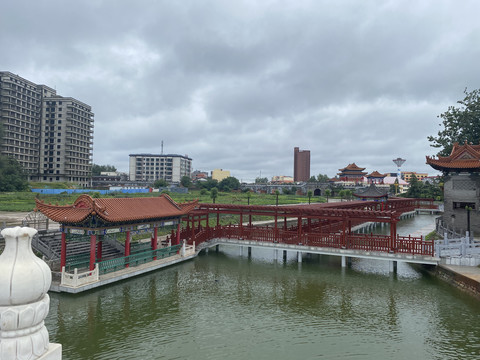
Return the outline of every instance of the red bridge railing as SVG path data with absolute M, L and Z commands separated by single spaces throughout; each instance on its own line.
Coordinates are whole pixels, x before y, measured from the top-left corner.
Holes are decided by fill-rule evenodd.
M 388 235 L 376 234 L 367 234 L 332 232 L 306 232 L 300 234 L 296 231 L 277 229 L 270 227 L 245 227 L 237 225 L 230 225 L 226 226 L 218 226 L 211 228 L 196 228 L 192 237 L 192 229 L 181 231 L 180 238 L 192 244 L 194 240 L 197 246 L 206 241 L 216 238 L 228 238 L 242 240 L 249 240 L 290 245 L 297 245 L 370 251 L 376 251 L 390 253 L 398 253 L 414 255 L 422 255 L 433 256 L 434 252 L 434 247 L 433 240 L 428 241 L 421 237 L 403 236 L 397 235 L 392 242 L 392 237 Z

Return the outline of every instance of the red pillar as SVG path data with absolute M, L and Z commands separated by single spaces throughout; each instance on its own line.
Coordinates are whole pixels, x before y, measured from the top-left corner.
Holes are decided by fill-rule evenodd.
M 103 243 L 99 235 L 99 241 L 97 245 L 97 257 L 98 261 L 101 261 L 102 259 L 102 253 Z
M 284 217 L 284 230 L 287 230 L 287 217 Z
M 178 222 L 177 227 L 176 241 L 175 243 L 176 245 L 180 244 L 180 222 L 179 224 Z
M 66 267 L 66 233 L 62 232 L 61 237 L 61 270 L 65 265 Z
M 243 213 L 244 212 L 240 213 L 240 237 L 243 238 Z
M 302 218 L 300 217 L 298 217 L 297 225 L 297 229 L 298 243 L 301 243 L 302 231 Z
M 125 249 L 125 257 L 129 256 L 130 254 L 130 231 L 126 231 Z M 127 262 L 125 265 L 125 267 L 129 267 L 129 263 Z
M 220 224 L 219 217 L 219 211 L 217 211 L 217 226 L 221 225 Z
M 156 250 L 157 248 L 157 242 L 158 244 L 157 237 L 157 227 L 154 227 L 154 230 L 153 235 L 151 239 L 151 248 L 152 250 Z M 154 255 L 153 260 L 157 260 L 157 257 L 155 256 Z
M 195 238 L 195 219 L 193 215 L 192 217 L 192 221 L 191 234 L 191 238 L 190 240 L 193 245 L 193 242 Z
M 275 213 L 274 222 L 274 241 L 276 242 L 278 241 L 277 230 L 277 213 Z
M 125 249 L 125 256 L 129 256 L 130 254 L 130 231 L 126 231 Z
M 91 235 L 90 242 L 90 259 L 89 270 L 94 270 L 95 266 L 96 246 L 96 235 Z
M 159 228 L 155 227 L 154 226 L 154 231 L 152 235 L 151 242 L 151 248 L 152 250 L 156 250 L 157 248 L 157 229 Z

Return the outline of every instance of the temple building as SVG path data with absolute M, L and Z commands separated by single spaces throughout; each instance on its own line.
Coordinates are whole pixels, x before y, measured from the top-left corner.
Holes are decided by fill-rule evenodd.
M 479 196 L 480 186 L 480 145 L 473 145 L 466 142 L 462 145 L 455 143 L 449 156 L 435 158 L 427 156 L 426 161 L 431 167 L 442 172 L 444 176 L 444 210 L 443 217 L 444 225 L 463 231 L 469 231 L 468 227 L 470 222 L 470 230 L 477 234 L 480 233 L 480 216 L 479 212 L 480 202 Z
M 365 176 L 367 177 L 367 182 L 371 184 L 382 184 L 384 179 L 387 175 L 388 174 L 381 174 L 377 171 L 375 171 Z
M 75 254 L 76 258 L 83 256 L 87 260 L 89 269 L 93 270 L 96 264 L 103 262 L 102 247 L 106 235 L 121 233 L 125 235 L 124 257 L 128 259 L 131 254 L 131 234 L 150 233 L 151 241 L 148 245 L 154 257 L 164 255 L 161 251 L 176 252 L 180 239 L 180 225 L 182 218 L 197 206 L 198 201 L 178 204 L 165 194 L 158 197 L 144 198 L 93 198 L 88 195 L 82 195 L 71 205 L 51 205 L 36 199 L 36 209 L 42 213 L 51 220 L 60 223 L 62 235 L 61 242 L 61 256 L 60 267 L 62 271 L 69 260 L 69 251 L 67 244 L 71 245 L 76 242 L 86 242 L 90 244 L 90 250 L 83 254 Z M 168 225 L 177 227 L 176 237 L 171 245 L 164 249 L 158 249 L 157 229 Z M 129 266 L 128 262 L 122 262 L 121 266 Z
M 366 169 L 358 167 L 355 163 L 351 163 L 346 167 L 338 170 L 341 172 L 337 173 L 338 176 L 341 181 L 346 181 L 361 182 L 363 177 L 368 173 L 363 171 Z

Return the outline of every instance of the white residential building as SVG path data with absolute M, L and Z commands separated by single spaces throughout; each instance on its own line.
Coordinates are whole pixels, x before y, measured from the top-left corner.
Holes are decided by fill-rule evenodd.
M 182 177 L 185 176 L 191 177 L 192 159 L 185 155 L 185 156 L 173 154 L 160 155 L 150 154 L 129 154 L 129 177 L 130 181 L 136 181 L 153 182 L 159 179 L 163 179 L 172 184 L 176 184 L 180 183 Z

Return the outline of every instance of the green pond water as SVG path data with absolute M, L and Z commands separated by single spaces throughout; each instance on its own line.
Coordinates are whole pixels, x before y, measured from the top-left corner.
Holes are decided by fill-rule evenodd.
M 252 249 L 252 256 L 240 255 L 239 247 L 220 246 L 219 252 L 203 253 L 193 260 L 162 270 L 96 290 L 76 295 L 51 293 L 50 312 L 46 320 L 51 342 L 62 343 L 64 359 L 373 359 L 480 359 L 480 302 L 430 275 L 420 267 L 399 263 L 397 274 L 389 274 L 387 262 L 359 259 L 354 259 L 350 268 L 342 269 L 340 257 L 311 255 L 304 257 L 300 265 L 296 260 L 296 253 L 289 253 L 286 263 L 271 250 Z M 418 216 L 400 223 L 398 233 L 409 232 L 433 221 L 433 216 Z

